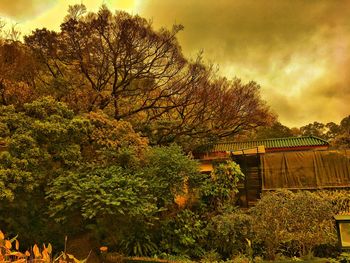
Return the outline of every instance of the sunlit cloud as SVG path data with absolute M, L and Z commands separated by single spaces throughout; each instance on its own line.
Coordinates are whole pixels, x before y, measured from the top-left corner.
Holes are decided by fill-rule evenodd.
M 30 34 L 30 32 L 36 28 L 40 28 L 45 27 L 52 30 L 59 30 L 60 25 L 67 13 L 69 5 L 80 4 L 84 4 L 87 8 L 88 11 L 95 12 L 104 4 L 112 10 L 123 10 L 133 14 L 137 14 L 139 10 L 141 0 L 66 0 L 50 0 L 46 1 L 36 0 L 18 0 L 14 1 L 8 0 L 1 0 L 0 3 L 0 14 L 9 25 L 16 24 L 23 34 Z M 9 3 L 16 2 L 15 6 Z
M 2 16 L 14 19 L 18 21 L 23 21 L 30 20 L 37 16 L 46 11 L 51 7 L 58 1 L 54 0 L 48 0 L 44 1 L 38 0 L 0 0 L 0 16 Z

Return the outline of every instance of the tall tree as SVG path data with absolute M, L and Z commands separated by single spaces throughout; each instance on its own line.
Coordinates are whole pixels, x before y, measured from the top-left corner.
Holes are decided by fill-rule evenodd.
M 46 65 L 48 75 L 52 81 L 61 81 L 73 83 L 74 89 L 83 84 L 88 96 L 87 111 L 96 108 L 104 109 L 108 107 L 113 108 L 115 118 L 120 119 L 150 108 L 164 107 L 161 102 L 185 88 L 176 84 L 182 76 L 178 74 L 184 67 L 185 62 L 175 36 L 183 28 L 179 26 L 174 26 L 172 31 L 162 29 L 156 33 L 152 28 L 150 22 L 138 16 L 133 16 L 121 11 L 113 15 L 104 5 L 97 14 L 91 13 L 84 15 L 79 15 L 76 10 L 72 7 L 69 14 L 61 25 L 61 33 L 51 32 L 45 29 L 37 30 L 25 38 L 26 42 L 43 61 Z M 79 77 L 73 76 L 79 73 Z
M 200 55 L 193 61 L 187 61 L 182 54 L 176 35 L 184 27 L 175 24 L 171 30 L 161 29 L 155 32 L 150 22 L 138 16 L 133 16 L 120 11 L 113 14 L 103 5 L 98 13 L 87 13 L 83 4 L 70 7 L 68 16 L 62 24 L 60 33 L 37 28 L 30 36 L 25 37 L 25 41 L 42 65 L 40 73 L 36 81 L 45 87 L 44 92 L 52 94 L 58 99 L 66 102 L 75 110 L 84 112 L 99 109 L 118 120 L 123 119 L 132 123 L 136 130 L 149 137 L 152 144 L 167 144 L 171 142 L 193 142 L 204 139 L 218 139 L 233 135 L 245 130 L 264 125 L 270 122 L 273 118 L 269 108 L 261 98 L 258 84 L 251 82 L 244 84 L 238 79 L 230 81 L 224 78 L 217 77 L 212 68 L 204 65 Z
M 334 140 L 338 135 L 340 131 L 340 126 L 337 124 L 333 122 L 330 122 L 325 125 L 327 131 L 325 135 L 327 140 L 331 141 L 330 142 L 334 141 Z

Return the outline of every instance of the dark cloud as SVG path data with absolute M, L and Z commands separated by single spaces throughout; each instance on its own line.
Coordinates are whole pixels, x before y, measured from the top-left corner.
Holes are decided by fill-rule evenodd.
M 153 20 L 156 27 L 165 26 L 169 27 L 174 23 L 182 23 L 186 29 L 178 35 L 186 56 L 194 56 L 199 50 L 204 49 L 206 58 L 221 65 L 222 72 L 230 77 L 237 76 L 246 80 L 253 79 L 262 85 L 263 96 L 279 115 L 282 122 L 292 126 L 298 126 L 316 120 L 326 122 L 339 120 L 350 113 L 350 108 L 346 106 L 349 100 L 350 70 L 350 1 L 336 0 L 332 1 L 324 0 L 293 0 L 288 1 L 274 0 L 216 0 L 214 4 L 213 0 L 179 0 L 175 1 L 153 0 L 143 1 L 141 14 Z
M 30 19 L 39 14 L 43 12 L 48 8 L 53 5 L 56 1 L 57 0 L 44 0 L 46 1 L 38 0 L 1 0 L 0 3 L 0 15 L 3 16 L 9 17 L 16 20 Z
M 149 0 L 144 2 L 143 12 L 149 17 L 153 17 L 154 21 L 157 25 L 170 24 L 177 22 L 185 25 L 185 31 L 182 38 L 185 45 L 186 49 L 197 49 L 200 44 L 214 51 L 219 48 L 227 50 L 226 54 L 245 52 L 252 47 L 261 47 L 271 51 L 274 47 L 284 45 L 285 42 L 291 44 L 309 36 L 323 26 L 333 26 L 340 23 L 344 20 L 349 7 L 348 1 L 295 0 L 291 1 L 271 0 L 236 0 L 232 1 L 228 0 L 217 0 L 214 5 L 213 0 L 179 0 L 175 1 Z M 213 41 L 219 45 L 215 47 L 212 46 Z

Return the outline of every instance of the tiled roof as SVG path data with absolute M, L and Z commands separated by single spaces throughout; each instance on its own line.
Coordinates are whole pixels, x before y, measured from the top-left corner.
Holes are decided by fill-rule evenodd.
M 302 147 L 307 147 L 328 146 L 329 144 L 328 142 L 320 138 L 313 136 L 305 136 L 301 137 L 297 137 L 277 138 L 260 140 L 241 142 L 226 142 L 211 144 L 201 148 L 201 152 L 210 152 L 233 151 L 238 151 L 244 149 L 249 149 L 254 148 L 261 145 L 265 146 L 265 149 L 291 148 Z

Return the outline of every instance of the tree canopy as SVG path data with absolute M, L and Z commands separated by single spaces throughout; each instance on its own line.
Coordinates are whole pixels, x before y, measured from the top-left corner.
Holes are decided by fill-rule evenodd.
M 149 138 L 149 142 L 153 145 L 177 142 L 190 149 L 196 143 L 224 138 L 270 123 L 275 117 L 260 96 L 260 86 L 254 82 L 243 83 L 239 78 L 230 80 L 218 76 L 213 66 L 204 64 L 201 54 L 193 60 L 184 57 L 176 35 L 183 29 L 183 25 L 174 25 L 170 30 L 163 28 L 155 31 L 151 22 L 139 16 L 120 11 L 113 13 L 103 5 L 97 13 L 88 12 L 83 4 L 70 7 L 67 16 L 61 24 L 60 31 L 51 31 L 45 28 L 33 30 L 31 34 L 24 37 L 24 43 L 8 39 L 1 42 L 0 49 L 0 71 L 2 76 L 0 80 L 0 103 L 4 105 L 13 104 L 20 105 L 44 96 L 51 96 L 58 101 L 65 102 L 75 113 L 85 113 L 100 110 L 117 120 L 125 120 L 131 123 L 133 128 Z

